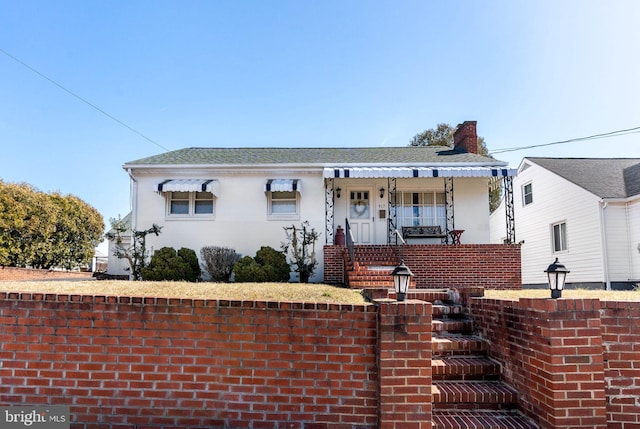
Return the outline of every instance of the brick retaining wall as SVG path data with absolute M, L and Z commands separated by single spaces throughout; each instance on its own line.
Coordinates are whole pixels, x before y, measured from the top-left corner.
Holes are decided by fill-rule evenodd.
M 431 392 L 430 360 L 417 359 L 430 353 L 431 304 L 419 301 L 400 303 L 386 300 L 375 305 L 342 305 L 239 301 L 116 297 L 0 292 L 0 405 L 70 405 L 73 428 L 154 428 L 167 427 L 335 429 L 397 428 L 420 429 L 431 428 L 429 405 L 415 400 L 413 391 Z M 400 374 L 422 385 L 400 392 L 392 388 Z M 395 350 L 402 350 L 402 359 L 392 359 Z M 429 368 L 429 373 L 416 369 L 421 365 Z M 430 402 L 430 395 L 419 397 Z
M 505 380 L 519 391 L 522 410 L 539 424 L 541 429 L 562 428 L 585 428 L 640 429 L 640 341 L 640 302 L 611 302 L 594 299 L 522 299 L 515 301 L 484 299 L 470 299 L 470 311 L 479 334 L 490 343 L 490 355 L 503 364 Z

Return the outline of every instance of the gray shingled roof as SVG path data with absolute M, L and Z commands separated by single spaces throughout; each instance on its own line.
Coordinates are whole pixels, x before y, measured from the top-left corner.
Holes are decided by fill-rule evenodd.
M 640 159 L 636 158 L 543 158 L 527 157 L 527 159 L 602 198 L 627 198 L 640 193 Z
M 504 166 L 506 163 L 487 157 L 468 153 L 455 151 L 445 147 L 408 147 L 344 148 L 186 148 L 132 161 L 124 165 L 132 167 L 146 165 L 258 165 L 291 164 L 341 165 L 348 164 L 383 164 L 404 163 L 415 164 L 462 163 L 483 163 L 489 165 L 494 165 Z

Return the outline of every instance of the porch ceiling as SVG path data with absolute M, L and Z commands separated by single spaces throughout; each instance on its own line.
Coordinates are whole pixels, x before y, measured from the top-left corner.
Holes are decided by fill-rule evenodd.
M 422 178 L 445 177 L 505 177 L 516 176 L 518 170 L 513 168 L 489 167 L 347 167 L 349 168 L 341 167 L 336 168 L 326 167 L 323 172 L 323 178 L 387 178 L 391 177 L 398 178 Z

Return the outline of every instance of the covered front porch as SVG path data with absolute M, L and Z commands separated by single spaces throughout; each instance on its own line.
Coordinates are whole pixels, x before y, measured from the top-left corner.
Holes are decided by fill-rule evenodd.
M 325 245 L 343 244 L 342 234 L 355 245 L 410 244 L 489 244 L 489 187 L 504 186 L 504 196 L 507 203 L 507 242 L 515 243 L 515 229 L 513 221 L 513 203 L 512 178 L 516 173 L 516 169 L 466 165 L 464 166 L 430 167 L 326 167 L 323 173 L 325 189 Z

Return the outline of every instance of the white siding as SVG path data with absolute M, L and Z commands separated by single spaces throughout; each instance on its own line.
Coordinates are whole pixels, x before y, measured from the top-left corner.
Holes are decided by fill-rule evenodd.
M 522 170 L 514 181 L 514 209 L 517 241 L 525 240 L 522 248 L 523 284 L 546 283 L 545 270 L 556 256 L 571 272 L 567 278 L 567 282 L 603 282 L 603 260 L 600 227 L 599 198 L 579 187 L 536 165 L 533 164 Z M 552 232 L 551 225 L 558 222 L 567 222 L 567 252 L 554 253 L 552 245 Z M 533 203 L 523 206 L 522 186 L 527 183 L 532 183 L 533 193 Z
M 627 242 L 628 242 L 631 265 L 631 271 L 629 275 L 630 280 L 640 280 L 640 200 L 637 200 L 628 204 L 628 214 L 629 234 Z
M 610 281 L 626 281 L 630 280 L 631 264 L 631 258 L 629 240 L 629 226 L 627 218 L 627 207 L 626 203 L 608 203 L 603 211 L 605 237 L 607 244 L 607 255 L 609 278 Z

